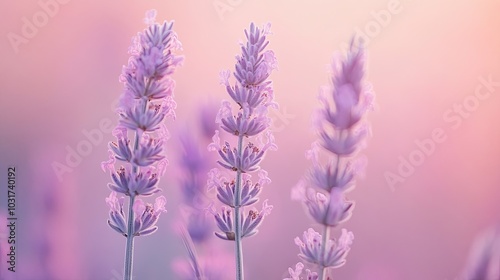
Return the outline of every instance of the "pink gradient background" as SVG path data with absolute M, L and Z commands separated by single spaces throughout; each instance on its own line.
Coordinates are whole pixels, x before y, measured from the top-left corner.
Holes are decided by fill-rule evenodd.
M 242 0 L 220 20 L 211 0 L 162 1 L 91 1 L 72 0 L 61 6 L 57 14 L 15 53 L 7 38 L 8 32 L 21 33 L 22 17 L 31 18 L 40 8 L 36 1 L 0 1 L 1 64 L 0 69 L 0 151 L 1 207 L 5 209 L 6 166 L 17 166 L 18 236 L 18 257 L 19 279 L 37 279 L 27 276 L 35 267 L 29 257 L 33 252 L 32 240 L 43 231 L 58 240 L 54 267 L 62 279 L 112 279 L 121 273 L 125 241 L 106 225 L 108 209 L 103 199 L 110 193 L 106 186 L 110 177 L 101 171 L 100 162 L 107 159 L 107 142 L 113 139 L 110 132 L 71 173 L 64 174 L 62 182 L 57 181 L 50 165 L 54 160 L 64 164 L 67 144 L 73 148 L 85 138 L 81 131 L 95 129 L 103 118 L 118 121 L 111 104 L 123 91 L 117 77 L 128 58 L 127 51 L 132 36 L 144 28 L 142 21 L 146 9 L 158 9 L 158 20 L 175 20 L 175 28 L 184 47 L 185 63 L 174 76 L 176 82 L 177 120 L 167 122 L 173 136 L 167 145 L 171 165 L 162 182 L 169 212 L 160 219 L 158 233 L 136 240 L 135 276 L 139 279 L 172 279 L 170 264 L 175 257 L 186 255 L 179 238 L 171 230 L 178 213 L 179 199 L 175 163 L 179 145 L 175 134 L 179 126 L 195 120 L 194 113 L 202 101 L 229 99 L 218 79 L 219 70 L 233 68 L 243 30 L 253 21 L 260 25 L 268 21 L 272 23 L 271 47 L 278 57 L 279 71 L 272 74 L 276 98 L 284 111 L 294 115 L 275 136 L 280 150 L 269 154 L 263 164 L 274 183 L 262 192 L 275 207 L 257 235 L 244 241 L 247 279 L 282 279 L 287 269 L 298 261 L 294 238 L 313 225 L 299 204 L 290 200 L 290 191 L 309 165 L 303 155 L 315 138 L 311 128 L 311 115 L 316 106 L 319 87 L 328 83 L 327 64 L 358 27 L 362 29 L 374 19 L 371 13 L 386 9 L 389 1 L 286 1 Z M 374 134 L 365 153 L 369 161 L 365 177 L 348 197 L 356 201 L 354 216 L 342 226 L 354 232 L 355 240 L 346 265 L 336 271 L 336 279 L 407 279 L 454 279 L 461 272 L 473 238 L 481 231 L 500 221 L 500 112 L 500 87 L 454 130 L 443 118 L 444 112 L 474 93 L 480 76 L 500 80 L 500 1 L 418 1 L 400 0 L 401 10 L 368 44 L 368 80 L 375 86 L 377 109 L 369 116 Z M 407 157 L 416 147 L 414 140 L 428 138 L 435 128 L 442 128 L 448 136 L 414 173 L 392 191 L 384 176 L 385 172 L 397 172 L 400 156 Z M 60 190 L 64 203 L 59 203 L 61 216 L 45 222 L 33 199 L 55 186 Z

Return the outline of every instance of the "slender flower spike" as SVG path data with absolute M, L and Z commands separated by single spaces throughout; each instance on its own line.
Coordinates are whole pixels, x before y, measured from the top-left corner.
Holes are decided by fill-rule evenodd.
M 356 46 L 353 38 L 348 53 L 344 58 L 335 61 L 332 65 L 332 86 L 324 88 L 320 95 L 321 109 L 317 112 L 314 122 L 316 126 L 319 139 L 313 143 L 312 149 L 306 152 L 306 157 L 313 163 L 307 174 L 292 192 L 292 198 L 303 202 L 306 210 L 314 220 L 324 228 L 322 234 L 310 229 L 304 233 L 303 239 L 298 238 L 294 239 L 300 250 L 300 258 L 308 263 L 315 264 L 320 268 L 318 279 L 323 280 L 331 279 L 327 268 L 335 268 L 343 265 L 353 239 L 353 234 L 344 230 L 338 242 L 329 239 L 330 229 L 346 221 L 351 217 L 354 206 L 354 202 L 345 199 L 345 193 L 354 187 L 356 177 L 361 173 L 366 160 L 355 158 L 359 151 L 366 147 L 366 139 L 370 133 L 370 127 L 364 119 L 367 112 L 372 108 L 373 98 L 372 88 L 363 81 L 365 73 L 365 53 L 362 46 Z
M 114 230 L 127 237 L 125 249 L 125 259 L 124 280 L 132 279 L 134 237 L 151 234 L 157 230 L 156 224 L 161 213 L 165 211 L 166 199 L 162 196 L 156 198 L 154 205 L 144 203 L 138 196 L 150 196 L 159 192 L 159 175 L 162 175 L 167 164 L 163 146 L 168 137 L 168 133 L 163 122 L 168 117 L 175 115 L 176 104 L 173 99 L 173 91 L 175 84 L 171 77 L 175 70 L 181 63 L 183 58 L 173 53 L 182 48 L 173 29 L 173 22 L 156 23 L 156 11 L 152 10 L 146 13 L 146 29 L 133 38 L 129 51 L 130 57 L 127 65 L 123 67 L 119 80 L 123 83 L 125 88 L 116 111 L 119 117 L 119 124 L 112 133 L 117 139 L 109 144 L 110 159 L 101 165 L 104 171 L 110 170 L 112 182 L 107 185 L 113 192 L 106 201 L 110 207 L 110 219 L 108 223 Z M 127 217 L 123 210 L 124 198 L 116 199 L 116 193 L 120 193 L 129 197 Z M 116 160 L 121 161 L 122 166 L 117 170 L 113 167 Z M 129 135 L 136 135 L 133 140 L 129 139 Z
M 269 108 L 276 108 L 272 86 L 272 82 L 268 79 L 272 71 L 277 68 L 277 62 L 273 52 L 265 49 L 269 43 L 266 37 L 269 33 L 270 24 L 260 28 L 251 23 L 250 28 L 245 30 L 246 42 L 241 44 L 241 54 L 237 55 L 233 75 L 237 82 L 233 86 L 230 82 L 231 74 L 230 70 L 225 70 L 220 73 L 220 81 L 225 87 L 228 94 L 234 102 L 223 101 L 216 117 L 216 122 L 222 130 L 227 132 L 229 136 L 237 138 L 234 144 L 227 139 L 221 145 L 221 136 L 216 129 L 212 142 L 208 147 L 210 151 L 217 151 L 220 158 L 217 163 L 230 173 L 234 172 L 230 180 L 223 179 L 218 174 L 211 171 L 211 177 L 207 183 L 210 189 L 216 187 L 217 197 L 221 203 L 229 207 L 224 207 L 222 212 L 211 211 L 215 218 L 217 226 L 222 231 L 215 234 L 222 239 L 235 241 L 236 269 L 236 280 L 244 280 L 243 265 L 242 238 L 251 236 L 257 233 L 260 225 L 272 208 L 265 200 L 263 208 L 260 212 L 254 209 L 247 212 L 242 208 L 257 203 L 263 182 L 253 183 L 247 175 L 254 172 L 261 171 L 260 165 L 267 151 L 277 149 L 271 130 L 271 119 L 268 115 Z

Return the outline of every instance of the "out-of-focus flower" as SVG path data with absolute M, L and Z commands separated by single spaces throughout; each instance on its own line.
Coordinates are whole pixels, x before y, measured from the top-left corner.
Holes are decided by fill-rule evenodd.
M 334 188 L 328 196 L 321 192 L 317 192 L 310 187 L 307 191 L 304 202 L 307 207 L 309 213 L 314 220 L 318 223 L 327 226 L 336 226 L 350 218 L 354 207 L 354 202 L 348 201 L 345 200 L 343 192 Z
M 472 247 L 467 264 L 463 273 L 463 279 L 472 280 L 500 280 L 500 228 L 496 228 L 484 232 L 477 237 Z
M 356 175 L 361 175 L 366 160 L 353 158 L 366 146 L 366 139 L 370 132 L 370 127 L 364 120 L 366 113 L 372 108 L 373 94 L 370 87 L 363 82 L 364 74 L 365 54 L 362 46 L 355 46 L 354 38 L 345 58 L 334 61 L 332 65 L 332 86 L 324 88 L 320 95 L 322 106 L 315 116 L 314 122 L 316 126 L 319 138 L 306 153 L 306 157 L 313 163 L 307 174 L 292 191 L 292 199 L 303 202 L 307 211 L 313 219 L 324 227 L 323 236 L 311 229 L 304 233 L 303 240 L 295 240 L 301 251 L 300 258 L 307 262 L 320 265 L 319 279 L 324 280 L 328 279 L 328 268 L 334 268 L 343 265 L 352 240 L 352 233 L 343 231 L 338 243 L 329 238 L 330 229 L 346 221 L 351 217 L 354 203 L 345 199 L 344 193 L 353 188 Z M 320 157 L 320 150 L 321 146 L 326 154 L 326 164 Z
M 305 279 L 302 275 L 304 274 L 303 269 L 304 271 L 304 264 L 300 262 L 298 262 L 295 267 L 295 269 L 289 268 L 288 267 L 288 272 L 290 276 L 290 278 L 286 278 L 282 280 L 318 280 L 318 274 L 308 269 L 305 270 Z

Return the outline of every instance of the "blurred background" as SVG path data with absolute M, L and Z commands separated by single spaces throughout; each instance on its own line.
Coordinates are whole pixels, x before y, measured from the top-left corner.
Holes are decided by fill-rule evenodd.
M 182 126 L 199 130 L 199 110 L 203 104 L 218 104 L 229 97 L 219 82 L 218 71 L 233 68 L 245 30 L 253 20 L 258 26 L 271 21 L 270 47 L 277 56 L 280 69 L 272 74 L 276 99 L 281 108 L 273 114 L 278 151 L 269 153 L 262 165 L 273 181 L 261 194 L 275 206 L 257 235 L 244 241 L 247 279 L 284 279 L 288 268 L 298 261 L 298 249 L 292 240 L 313 225 L 299 203 L 290 201 L 290 191 L 310 165 L 303 155 L 316 137 L 311 128 L 311 115 L 318 105 L 317 97 L 320 87 L 329 83 L 328 69 L 335 52 L 343 49 L 353 34 L 364 37 L 368 55 L 367 77 L 376 93 L 376 110 L 369 115 L 373 133 L 364 154 L 369 160 L 365 175 L 348 197 L 357 202 L 353 217 L 341 226 L 354 232 L 355 240 L 345 266 L 335 271 L 335 279 L 431 279 L 455 279 L 460 274 L 475 236 L 500 222 L 500 112 L 500 1 L 412 1 L 408 0 L 322 1 L 207 0 L 165 1 L 119 1 L 41 0 L 37 1 L 0 1 L 0 18 L 0 158 L 1 214 L 5 216 L 7 167 L 16 166 L 17 236 L 17 279 L 45 279 L 41 275 L 51 275 L 52 279 L 121 279 L 125 240 L 106 225 L 109 175 L 101 171 L 100 163 L 108 158 L 107 143 L 113 139 L 108 126 L 115 126 L 118 118 L 113 109 L 124 87 L 118 80 L 122 65 L 126 64 L 131 37 L 144 28 L 143 18 L 146 10 L 158 9 L 157 21 L 175 20 L 175 29 L 182 44 L 186 63 L 173 75 L 176 82 L 177 119 L 166 121 L 172 136 L 166 147 L 170 165 L 161 183 L 169 212 L 160 218 L 158 232 L 151 236 L 136 239 L 134 275 L 139 279 L 173 279 L 171 262 L 186 253 L 173 229 L 179 215 L 180 195 L 177 162 L 181 154 L 178 132 Z M 2 250 L 2 279 L 8 279 Z M 86 135 L 93 131 L 101 136 L 91 142 Z M 422 141 L 434 145 L 433 149 L 420 148 Z M 431 140 L 436 130 L 441 132 L 440 141 Z M 53 169 L 59 164 L 67 167 L 57 173 Z M 73 158 L 69 155 L 78 149 L 84 152 Z M 2 232 L 2 247 L 7 235 Z M 340 235 L 340 227 L 332 235 Z M 220 241 L 220 246 L 232 245 Z

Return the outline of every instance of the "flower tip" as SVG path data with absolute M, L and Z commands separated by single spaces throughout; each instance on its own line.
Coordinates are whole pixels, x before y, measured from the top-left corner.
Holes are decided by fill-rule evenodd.
M 151 10 L 146 11 L 144 21 L 145 24 L 149 25 L 153 25 L 155 23 L 157 12 L 155 9 L 151 9 Z
M 222 84 L 226 86 L 229 86 L 230 70 L 222 70 L 219 74 L 219 78 L 220 84 Z
M 263 203 L 262 212 L 264 216 L 266 216 L 270 214 L 273 208 L 273 206 L 268 204 L 268 199 L 266 199 Z
M 163 195 L 158 197 L 155 200 L 154 208 L 156 212 L 167 212 L 166 208 L 165 210 L 165 207 L 167 200 Z
M 265 36 L 269 34 L 272 34 L 271 29 L 270 31 L 271 27 L 271 22 L 266 22 L 268 23 L 265 23 L 262 29 L 263 35 Z

